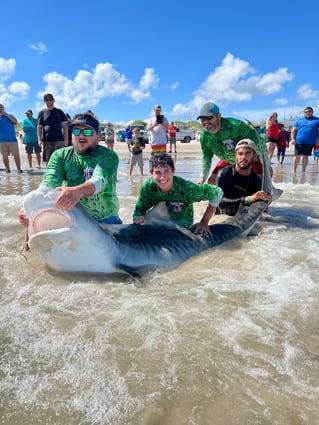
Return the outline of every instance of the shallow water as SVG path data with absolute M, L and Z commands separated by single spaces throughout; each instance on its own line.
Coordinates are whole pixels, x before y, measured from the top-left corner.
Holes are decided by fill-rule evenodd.
M 174 270 L 150 274 L 140 280 L 116 276 L 56 273 L 46 268 L 38 257 L 27 254 L 27 261 L 20 253 L 25 233 L 15 218 L 24 194 L 37 187 L 42 175 L 0 173 L 1 300 L 0 305 L 0 424 L 123 425 L 249 425 L 312 425 L 319 424 L 319 341 L 318 318 L 319 284 L 318 269 L 319 227 L 318 166 L 310 164 L 306 174 L 291 175 L 291 157 L 284 166 L 274 166 L 276 186 L 284 190 L 283 196 L 273 203 L 263 222 L 258 225 L 259 235 L 229 242 L 190 260 Z M 142 179 L 138 176 L 127 178 L 127 160 L 121 157 L 118 182 L 122 218 L 128 224 Z M 177 159 L 178 174 L 195 182 L 199 174 L 200 159 L 180 155 Z M 198 216 L 202 210 L 200 205 L 195 208 Z M 88 253 L 93 254 L 93 247 L 88 246 Z

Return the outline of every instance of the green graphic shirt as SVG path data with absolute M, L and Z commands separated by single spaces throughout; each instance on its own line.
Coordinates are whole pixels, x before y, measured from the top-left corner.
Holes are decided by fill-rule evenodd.
M 76 186 L 90 180 L 95 186 L 96 190 L 94 194 L 80 200 L 81 205 L 83 206 L 91 217 L 100 222 L 109 217 L 118 215 L 119 205 L 116 193 L 116 187 L 117 171 L 119 160 L 117 154 L 113 151 L 102 146 L 98 145 L 94 152 L 89 155 L 80 155 L 75 152 L 73 146 L 59 149 L 54 152 L 50 158 L 44 179 L 40 184 L 55 188 L 63 185 L 70 187 Z
M 221 129 L 215 134 L 205 131 L 202 132 L 200 136 L 200 140 L 202 152 L 202 171 L 201 176 L 206 180 L 210 171 L 213 157 L 215 155 L 221 160 L 231 163 L 235 163 L 235 149 L 236 145 L 241 139 L 248 138 L 255 141 L 258 155 L 260 156 L 261 154 L 258 138 L 256 132 L 244 122 L 234 118 L 221 118 Z M 266 153 L 266 146 L 264 140 L 260 138 L 264 150 Z M 265 165 L 270 166 L 269 162 Z M 267 153 L 265 158 L 268 158 Z
M 199 185 L 174 175 L 172 189 L 166 193 L 161 192 L 157 184 L 151 178 L 145 181 L 142 186 L 140 192 L 133 215 L 133 220 L 145 215 L 148 210 L 163 200 L 166 204 L 170 218 L 178 225 L 189 228 L 193 226 L 194 214 L 193 203 L 205 200 L 210 200 L 209 204 L 217 207 L 222 196 L 223 192 L 219 187 L 213 185 L 205 184 Z

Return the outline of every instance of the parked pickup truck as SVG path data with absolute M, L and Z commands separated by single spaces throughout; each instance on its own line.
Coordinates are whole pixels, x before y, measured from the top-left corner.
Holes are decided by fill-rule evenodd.
M 195 139 L 195 131 L 190 131 L 179 129 L 176 134 L 176 140 L 181 142 L 182 143 L 190 143 L 191 140 Z

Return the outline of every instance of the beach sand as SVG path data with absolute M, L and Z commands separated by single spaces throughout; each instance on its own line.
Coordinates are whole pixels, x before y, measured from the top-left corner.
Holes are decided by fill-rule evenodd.
M 299 165 L 296 175 L 292 173 L 292 165 L 294 149 L 294 146 L 290 146 L 286 151 L 286 157 L 283 165 L 278 163 L 276 153 L 273 158 L 272 168 L 274 173 L 273 178 L 273 183 L 287 183 L 302 184 L 306 183 L 313 184 L 319 184 L 319 165 L 314 163 L 313 156 L 309 157 L 309 162 L 306 173 L 301 173 L 301 165 Z M 190 160 L 198 160 L 198 167 L 200 164 L 202 154 L 200 144 L 197 140 L 193 140 L 189 143 L 185 143 L 177 142 L 177 154 L 172 154 L 174 159 L 178 161 L 178 164 Z M 128 163 L 130 154 L 127 148 L 127 143 L 115 141 L 114 150 L 118 155 L 121 162 Z M 27 158 L 24 145 L 19 143 L 21 159 L 22 170 L 28 170 Z M 150 146 L 148 143 L 144 150 L 143 154 L 145 161 L 144 174 L 148 175 L 146 160 L 149 156 L 151 152 Z M 10 157 L 11 169 L 13 172 L 16 168 L 12 157 Z M 134 167 L 133 174 L 138 172 L 137 167 Z M 33 163 L 35 167 L 35 155 L 33 155 Z M 101 140 L 100 144 L 105 147 L 105 143 Z M 179 172 L 180 167 L 177 167 L 177 175 Z M 213 161 L 217 161 L 216 157 Z M 41 170 L 44 171 L 44 166 Z

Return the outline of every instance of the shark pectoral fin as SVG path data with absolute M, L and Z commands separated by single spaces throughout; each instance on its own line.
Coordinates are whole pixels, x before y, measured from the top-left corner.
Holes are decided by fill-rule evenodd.
M 125 272 L 131 276 L 134 277 L 139 278 L 141 277 L 141 273 L 137 268 L 131 267 L 125 264 L 121 264 L 117 263 L 118 264 L 115 264 L 116 269 L 120 269 L 120 270 Z
M 146 221 L 148 225 L 158 225 L 168 227 L 175 227 L 175 225 L 171 219 L 168 213 L 166 202 L 162 201 L 157 204 L 150 210 L 146 213 L 145 218 Z
M 284 191 L 275 187 L 273 187 L 272 190 L 272 199 L 273 201 L 277 200 L 282 194 L 283 192 Z

